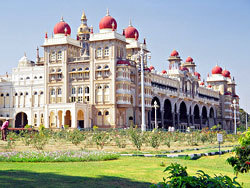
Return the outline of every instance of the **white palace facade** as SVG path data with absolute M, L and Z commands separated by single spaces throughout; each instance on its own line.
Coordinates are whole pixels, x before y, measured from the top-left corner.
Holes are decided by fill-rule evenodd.
M 90 128 L 96 125 L 102 128 L 124 128 L 133 125 L 141 126 L 141 76 L 140 55 L 141 47 L 145 54 L 144 58 L 145 116 L 147 129 L 154 127 L 155 118 L 159 127 L 167 129 L 170 125 L 177 129 L 184 130 L 188 127 L 199 129 L 206 127 L 211 127 L 218 124 L 225 130 L 233 130 L 234 124 L 234 110 L 232 106 L 234 98 L 236 100 L 237 124 L 239 119 L 239 98 L 236 94 L 235 87 L 235 81 L 228 70 L 224 70 L 217 65 L 212 70 L 212 74 L 207 76 L 206 80 L 201 81 L 200 75 L 196 70 L 196 64 L 190 56 L 183 62 L 176 50 L 171 53 L 168 59 L 169 63 L 167 69 L 159 72 L 152 66 L 148 65 L 149 55 L 145 39 L 140 43 L 139 38 L 139 31 L 130 24 L 121 34 L 117 30 L 117 21 L 107 13 L 99 23 L 99 32 L 93 33 L 93 27 L 88 27 L 85 13 L 82 14 L 81 21 L 76 39 L 71 37 L 71 28 L 63 19 L 54 26 L 54 34 L 49 38 L 46 32 L 44 42 L 42 46 L 44 52 L 43 57 L 39 57 L 39 49 L 37 49 L 37 57 L 35 61 L 29 60 L 25 55 L 20 59 L 17 67 L 12 69 L 12 73 L 0 76 L 0 126 L 3 119 L 9 119 L 12 127 L 22 127 L 27 124 L 36 127 L 42 124 L 47 128 L 59 128 L 63 125 L 67 125 L 72 128 Z M 152 106 L 156 100 L 158 106 L 155 117 L 155 110 Z

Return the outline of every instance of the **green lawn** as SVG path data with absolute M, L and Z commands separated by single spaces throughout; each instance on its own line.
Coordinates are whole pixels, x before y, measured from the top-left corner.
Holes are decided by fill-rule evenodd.
M 188 172 L 194 175 L 197 170 L 203 170 L 211 175 L 220 173 L 234 177 L 233 170 L 225 161 L 231 154 L 225 154 L 220 157 L 218 156 L 213 156 L 203 157 L 197 160 L 187 160 L 175 158 L 174 159 L 164 158 L 154 158 L 132 157 L 121 157 L 120 159 L 111 161 L 89 162 L 78 162 L 70 163 L 72 162 L 52 163 L 12 163 L 0 162 L 0 187 L 52 187 L 86 187 L 91 188 L 106 187 L 110 188 L 125 187 L 149 187 L 150 183 L 155 183 L 162 180 L 164 175 L 163 171 L 165 167 L 161 167 L 160 164 L 162 161 L 167 165 L 173 162 L 177 162 L 188 167 Z M 240 182 L 244 182 L 244 187 L 250 187 L 250 174 L 240 174 L 238 180 Z

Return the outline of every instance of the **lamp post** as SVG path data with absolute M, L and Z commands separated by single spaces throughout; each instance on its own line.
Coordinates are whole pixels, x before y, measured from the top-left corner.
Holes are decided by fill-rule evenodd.
M 155 128 L 158 129 L 157 120 L 157 108 L 159 107 L 156 101 L 154 101 L 153 109 L 154 107 L 155 109 Z
M 140 57 L 141 63 L 141 116 L 142 120 L 141 125 L 141 129 L 142 131 L 146 131 L 145 116 L 145 103 L 144 88 L 144 55 L 143 46 L 141 43 L 140 47 L 141 47 L 140 53 L 141 59 Z
M 237 134 L 237 130 L 236 119 L 236 101 L 234 98 L 233 102 L 234 103 L 230 106 L 234 108 L 234 134 Z

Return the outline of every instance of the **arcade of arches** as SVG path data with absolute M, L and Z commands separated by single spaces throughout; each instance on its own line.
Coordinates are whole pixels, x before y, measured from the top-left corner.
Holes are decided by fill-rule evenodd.
M 149 113 L 149 123 L 148 128 L 151 129 L 155 128 L 155 108 L 153 107 L 156 100 L 157 105 L 156 112 L 157 124 L 158 128 L 161 128 L 168 129 L 168 127 L 174 127 L 179 130 L 183 131 L 184 130 L 188 127 L 195 129 L 201 129 L 205 127 L 211 127 L 215 125 L 216 123 L 215 114 L 215 110 L 213 107 L 209 108 L 210 107 L 203 106 L 200 108 L 198 104 L 194 104 L 193 108 L 187 106 L 187 104 L 183 101 L 180 102 L 179 107 L 179 109 L 177 103 L 173 103 L 168 99 L 166 99 L 162 105 L 158 97 L 154 97 L 152 100 L 151 105 L 152 105 L 152 109 Z

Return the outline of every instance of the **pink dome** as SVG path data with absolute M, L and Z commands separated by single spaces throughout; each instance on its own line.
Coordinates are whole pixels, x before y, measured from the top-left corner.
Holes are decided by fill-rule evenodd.
M 231 76 L 230 77 L 230 72 L 227 70 L 223 70 L 222 73 L 223 76 L 226 77 L 230 78 Z
M 212 74 L 222 74 L 222 68 L 217 65 L 212 69 Z
M 198 77 L 199 80 L 201 76 L 198 72 L 197 72 L 194 72 L 194 75 Z
M 99 27 L 100 31 L 102 29 L 112 29 L 116 30 L 117 28 L 117 23 L 115 19 L 109 15 L 109 13 L 107 10 L 107 15 L 103 17 L 99 23 Z
M 128 38 L 133 38 L 137 40 L 139 37 L 139 33 L 137 29 L 132 26 L 128 26 L 125 30 L 125 37 Z
M 166 74 L 168 72 L 166 70 L 162 70 L 162 74 Z
M 57 23 L 54 27 L 54 34 L 63 34 L 67 33 L 65 34 L 69 35 L 71 34 L 71 29 L 69 25 L 65 22 L 64 23 L 63 17 L 60 22 Z
M 175 50 L 173 50 L 170 55 L 171 56 L 178 56 L 180 54 Z
M 154 70 L 155 69 L 154 66 L 151 65 L 149 68 L 150 70 Z
M 186 62 L 191 62 L 192 64 L 193 60 L 190 56 L 188 58 L 187 56 Z
M 201 82 L 200 85 L 203 85 L 201 86 L 205 85 L 204 82 Z
M 188 68 L 186 67 L 181 66 L 180 69 L 181 71 L 185 71 L 189 72 Z

